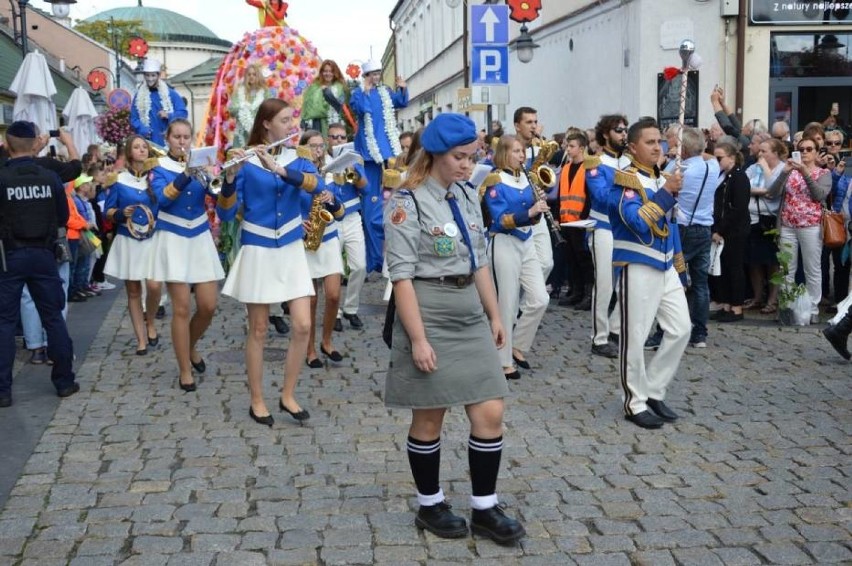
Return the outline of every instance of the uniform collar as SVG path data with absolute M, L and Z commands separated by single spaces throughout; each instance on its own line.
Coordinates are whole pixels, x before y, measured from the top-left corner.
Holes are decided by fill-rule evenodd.
M 632 165 L 636 168 L 638 172 L 644 176 L 652 179 L 656 179 L 660 177 L 660 170 L 658 166 L 648 167 L 633 160 Z
M 612 148 L 607 144 L 601 149 L 604 154 L 616 159 L 620 158 L 624 151 L 617 151 Z

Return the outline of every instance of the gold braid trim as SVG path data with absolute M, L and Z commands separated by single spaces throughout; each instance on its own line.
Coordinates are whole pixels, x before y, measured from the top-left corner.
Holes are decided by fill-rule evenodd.
M 118 173 L 112 172 L 107 175 L 103 184 L 103 187 L 106 188 L 110 187 L 115 184 L 118 180 Z M 115 209 L 110 209 L 113 210 Z
M 228 196 L 225 196 L 221 194 L 218 197 L 217 201 L 217 205 L 221 208 L 226 210 L 232 208 L 236 204 L 237 200 L 237 196 L 236 191 L 234 193 Z
M 400 171 L 393 169 L 384 169 L 382 176 L 382 186 L 386 188 L 393 189 L 397 189 L 401 187 L 403 180 Z
M 635 170 L 628 169 L 626 170 L 617 170 L 614 179 L 614 184 L 626 189 L 631 189 L 639 191 L 643 190 L 643 187 L 639 179 L 636 177 Z
M 344 173 L 334 173 L 333 176 L 333 182 L 338 185 L 344 185 L 346 182 L 346 178 Z
M 155 157 L 148 157 L 144 162 L 142 171 L 147 173 L 159 165 L 159 158 Z
M 507 214 L 502 215 L 500 219 L 500 223 L 503 228 L 507 230 L 515 229 L 517 227 L 514 216 L 513 214 Z
M 345 214 L 345 207 L 341 202 L 341 204 L 337 211 L 333 213 L 334 218 L 338 220 L 342 218 Z
M 687 268 L 684 256 L 682 252 L 679 252 L 674 255 L 673 262 L 675 268 L 677 273 L 686 273 Z
M 398 157 L 392 157 L 387 160 L 387 167 L 391 169 L 398 169 L 397 163 L 398 159 Z
M 501 177 L 499 171 L 493 171 L 489 173 L 483 181 L 483 186 L 490 187 L 497 185 L 501 182 Z
M 601 164 L 601 158 L 596 155 L 586 155 L 583 163 L 584 167 L 587 171 L 599 167 Z
M 303 173 L 303 181 L 300 187 L 310 193 L 314 192 L 318 186 L 318 180 L 315 174 L 308 173 Z
M 174 183 L 169 183 L 164 190 L 164 196 L 170 200 L 176 200 L 180 195 L 180 191 L 172 184 Z
M 304 146 L 298 146 L 296 149 L 297 156 L 308 160 L 312 160 L 312 153 L 309 147 L 302 145 Z

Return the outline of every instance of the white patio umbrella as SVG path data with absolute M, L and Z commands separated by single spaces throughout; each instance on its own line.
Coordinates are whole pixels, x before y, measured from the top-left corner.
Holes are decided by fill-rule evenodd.
M 56 106 L 52 99 L 57 90 L 50 73 L 45 57 L 36 50 L 26 55 L 9 89 L 17 95 L 13 110 L 13 119 L 34 122 L 42 133 L 57 129 Z
M 65 118 L 65 129 L 71 133 L 75 146 L 80 152 L 84 152 L 89 145 L 98 142 L 94 120 L 98 113 L 89 95 L 85 89 L 78 86 L 72 93 L 62 113 Z

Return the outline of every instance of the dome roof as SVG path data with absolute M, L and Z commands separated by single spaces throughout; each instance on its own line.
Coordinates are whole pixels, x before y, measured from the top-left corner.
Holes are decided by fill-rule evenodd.
M 114 8 L 100 12 L 84 20 L 86 22 L 108 20 L 112 17 L 118 20 L 138 20 L 142 22 L 143 27 L 161 41 L 179 41 L 226 47 L 230 47 L 232 42 L 221 39 L 208 28 L 202 24 L 188 17 L 169 10 L 151 7 L 140 6 Z

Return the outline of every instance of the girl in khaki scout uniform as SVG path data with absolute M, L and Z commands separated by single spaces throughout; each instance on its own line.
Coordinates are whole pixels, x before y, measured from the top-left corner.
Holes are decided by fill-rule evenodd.
M 463 184 L 471 171 L 477 136 L 474 122 L 460 114 L 442 113 L 425 128 L 421 138 L 422 150 L 412 165 L 402 189 L 393 194 L 385 210 L 386 255 L 397 311 L 393 327 L 391 361 L 386 380 L 385 401 L 387 406 L 413 409 L 407 444 L 408 456 L 416 486 L 419 509 L 414 524 L 444 538 L 462 537 L 468 534 L 466 520 L 452 513 L 440 487 L 440 434 L 447 407 L 464 404 L 471 425 L 468 450 L 472 485 L 472 531 L 503 544 L 512 544 L 526 534 L 523 527 L 499 508 L 495 489 L 503 443 L 502 436 L 503 398 L 508 392 L 497 351 L 505 345 L 505 332 L 498 309 L 496 295 L 486 257 L 484 228 L 475 191 Z

